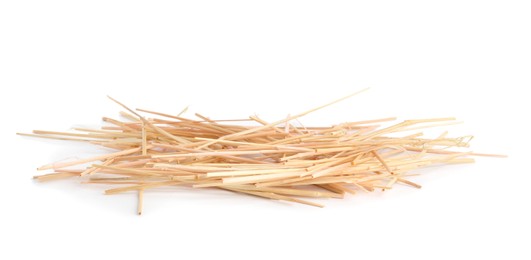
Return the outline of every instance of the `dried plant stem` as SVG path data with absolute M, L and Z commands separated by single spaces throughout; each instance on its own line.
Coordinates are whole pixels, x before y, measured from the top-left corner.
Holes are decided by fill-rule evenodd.
M 347 194 L 355 194 L 359 191 L 389 190 L 397 183 L 418 188 L 422 186 L 407 179 L 410 171 L 434 165 L 474 162 L 472 156 L 485 156 L 504 157 L 500 155 L 474 153 L 460 149 L 467 146 L 471 137 L 450 138 L 445 132 L 432 139 L 423 137 L 423 132 L 406 133 L 407 131 L 444 126 L 457 123 L 454 118 L 433 118 L 417 120 L 408 120 L 382 127 L 374 124 L 388 124 L 397 118 L 386 118 L 344 123 L 328 127 L 320 126 L 301 126 L 299 118 L 364 91 L 363 90 L 329 103 L 271 123 L 256 116 L 245 119 L 214 120 L 198 113 L 194 115 L 201 120 L 192 120 L 183 116 L 188 107 L 175 116 L 168 114 L 141 109 L 136 111 L 109 97 L 127 111 L 120 114 L 128 121 L 121 121 L 104 117 L 104 121 L 112 125 L 97 129 L 75 128 L 75 132 L 61 132 L 36 130 L 31 134 L 22 135 L 53 139 L 82 141 L 118 150 L 107 154 L 71 161 L 53 163 L 42 166 L 37 170 L 53 170 L 53 172 L 33 177 L 37 180 L 45 181 L 76 177 L 82 178 L 82 182 L 118 186 L 104 191 L 108 195 L 126 192 L 137 192 L 138 198 L 137 213 L 142 215 L 145 191 L 162 187 L 185 186 L 197 188 L 215 188 L 265 198 L 299 203 L 319 207 L 324 206 L 298 197 L 323 199 L 342 198 Z M 139 112 L 146 113 L 164 118 L 144 118 Z M 93 164 L 83 169 L 69 168 L 87 163 Z

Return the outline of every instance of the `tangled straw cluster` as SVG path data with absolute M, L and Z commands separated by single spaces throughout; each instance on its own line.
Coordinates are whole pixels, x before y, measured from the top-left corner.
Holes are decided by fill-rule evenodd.
M 186 109 L 177 116 L 139 109 L 133 110 L 111 98 L 129 112 L 120 112 L 126 120 L 120 121 L 108 118 L 102 119 L 113 126 L 105 126 L 100 129 L 88 129 L 76 128 L 74 133 L 43 131 L 35 131 L 29 136 L 86 142 L 117 150 L 104 155 L 74 161 L 60 162 L 42 166 L 38 170 L 52 170 L 54 172 L 34 177 L 40 181 L 54 180 L 70 177 L 80 177 L 84 182 L 115 185 L 119 187 L 106 190 L 104 194 L 114 194 L 134 191 L 139 193 L 138 214 L 142 212 L 143 194 L 145 190 L 166 186 L 186 185 L 196 188 L 216 188 L 270 199 L 287 201 L 322 207 L 320 204 L 300 198 L 342 198 L 346 192 L 354 195 L 358 191 L 388 190 L 398 183 L 420 188 L 420 185 L 407 180 L 411 170 L 437 164 L 473 163 L 472 155 L 485 155 L 468 152 L 452 151 L 447 148 L 467 147 L 470 137 L 448 138 L 445 133 L 434 139 L 422 138 L 422 132 L 394 137 L 401 132 L 455 123 L 453 118 L 409 120 L 382 128 L 377 124 L 396 120 L 391 118 L 345 123 L 327 127 L 294 126 L 291 122 L 304 115 L 350 97 L 354 94 L 294 116 L 271 123 L 266 122 L 256 116 L 239 120 L 213 120 L 199 114 L 195 114 L 199 120 L 181 117 Z M 100 161 L 81 170 L 70 167 Z M 145 118 L 136 111 L 155 115 L 160 118 Z M 253 126 L 239 121 L 255 122 Z

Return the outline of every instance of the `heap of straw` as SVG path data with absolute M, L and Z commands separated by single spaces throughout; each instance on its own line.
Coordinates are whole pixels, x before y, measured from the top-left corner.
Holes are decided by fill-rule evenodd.
M 37 170 L 50 170 L 54 172 L 33 177 L 39 181 L 44 181 L 75 177 L 81 178 L 83 183 L 111 184 L 119 187 L 105 190 L 105 194 L 138 192 L 138 214 L 142 213 L 143 191 L 159 187 L 183 185 L 195 188 L 213 188 L 275 200 L 287 201 L 322 207 L 320 204 L 302 198 L 343 198 L 345 193 L 354 194 L 359 191 L 389 190 L 396 184 L 403 184 L 418 188 L 422 186 L 407 180 L 411 170 L 437 164 L 471 163 L 473 155 L 485 155 L 447 149 L 455 147 L 467 147 L 471 137 L 448 138 L 445 133 L 434 139 L 423 138 L 421 132 L 396 137 L 400 132 L 455 123 L 453 118 L 409 120 L 380 128 L 379 123 L 396 120 L 392 118 L 343 123 L 327 127 L 294 126 L 291 122 L 309 113 L 348 98 L 354 94 L 299 114 L 271 123 L 254 116 L 248 119 L 232 120 L 214 120 L 196 113 L 197 120 L 181 117 L 185 110 L 177 116 L 140 109 L 133 110 L 110 98 L 129 112 L 121 112 L 125 122 L 103 117 L 104 122 L 112 124 L 98 129 L 75 128 L 76 132 L 35 131 L 31 134 L 20 134 L 38 137 L 86 142 L 117 150 L 107 154 L 79 160 L 54 163 L 42 166 Z M 158 116 L 158 118 L 143 117 L 140 112 Z M 72 166 L 90 165 L 81 169 Z

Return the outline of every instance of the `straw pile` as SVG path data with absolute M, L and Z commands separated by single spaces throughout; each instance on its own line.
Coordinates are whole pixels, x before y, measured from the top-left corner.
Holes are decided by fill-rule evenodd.
M 128 111 L 120 114 L 127 120 L 121 121 L 108 118 L 102 119 L 111 125 L 96 129 L 75 128 L 76 132 L 35 131 L 31 134 L 20 134 L 46 138 L 87 142 L 116 150 L 108 154 L 74 161 L 58 162 L 42 166 L 37 170 L 52 170 L 53 172 L 33 177 L 39 181 L 44 181 L 75 177 L 81 178 L 84 183 L 109 184 L 118 186 L 105 190 L 105 194 L 138 192 L 138 214 L 142 212 L 144 190 L 181 185 L 197 188 L 215 188 L 269 199 L 288 201 L 320 207 L 323 206 L 305 198 L 342 198 L 346 193 L 367 192 L 390 189 L 396 184 L 403 184 L 418 188 L 422 186 L 407 180 L 410 171 L 431 165 L 465 163 L 473 162 L 472 155 L 481 155 L 469 152 L 453 151 L 447 148 L 467 147 L 471 137 L 448 138 L 445 133 L 433 139 L 424 138 L 421 132 L 400 135 L 401 132 L 455 123 L 453 118 L 409 120 L 382 127 L 378 124 L 396 120 L 391 118 L 345 123 L 327 127 L 302 126 L 297 118 L 357 94 L 348 96 L 297 115 L 271 123 L 266 122 L 256 116 L 238 120 L 214 120 L 196 113 L 197 120 L 181 117 L 185 110 L 178 115 L 170 115 L 141 109 L 133 110 L 110 98 Z M 158 118 L 142 117 L 141 112 Z M 89 164 L 85 169 L 78 167 Z

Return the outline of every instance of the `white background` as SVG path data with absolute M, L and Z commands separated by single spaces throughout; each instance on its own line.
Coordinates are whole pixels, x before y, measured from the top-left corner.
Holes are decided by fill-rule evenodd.
M 414 259 L 482 258 L 529 259 L 530 226 L 529 95 L 525 91 L 531 87 L 531 9 L 529 1 L 227 1 L 0 1 L 0 75 L 2 126 L 0 217 L 1 259 L 296 259 L 401 258 Z M 326 125 L 346 121 L 396 116 L 401 119 L 452 116 L 466 123 L 448 128 L 453 135 L 474 134 L 473 151 L 509 154 L 507 159 L 479 158 L 476 164 L 430 169 L 412 180 L 424 185 L 420 190 L 399 186 L 385 193 L 361 194 L 341 200 L 326 200 L 324 209 L 282 203 L 216 191 L 206 191 L 178 188 L 171 192 L 146 192 L 144 216 L 135 216 L 136 194 L 102 196 L 103 187 L 78 184 L 75 180 L 41 184 L 31 181 L 37 167 L 48 162 L 104 152 L 86 145 L 23 138 L 14 134 L 39 129 L 66 131 L 74 126 L 99 126 L 101 116 L 117 117 L 119 108 L 104 96 L 108 94 L 132 106 L 176 113 L 189 104 L 192 110 L 216 118 L 245 117 L 256 112 L 269 121 L 309 109 L 368 86 L 370 91 L 304 118 L 302 123 Z

